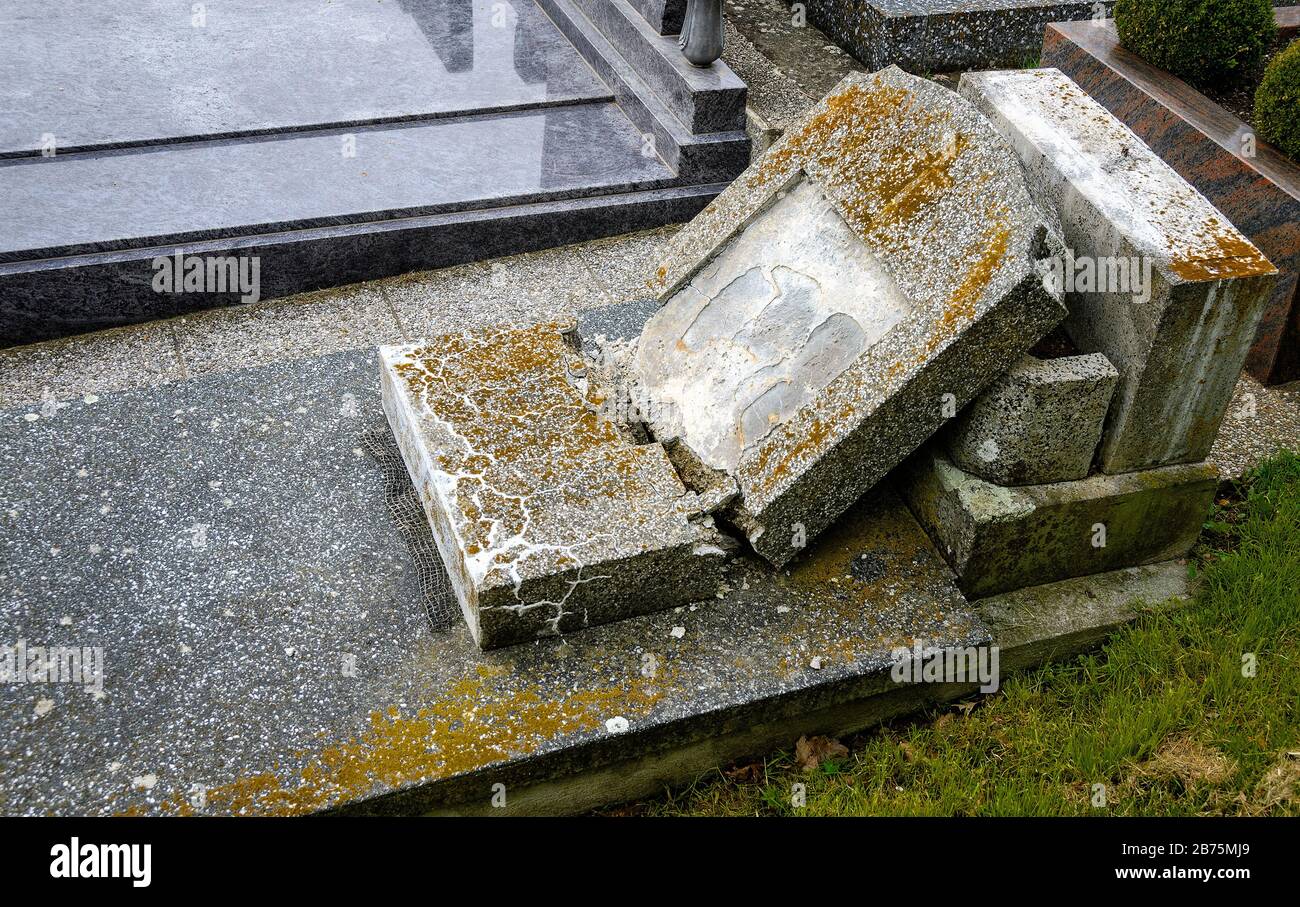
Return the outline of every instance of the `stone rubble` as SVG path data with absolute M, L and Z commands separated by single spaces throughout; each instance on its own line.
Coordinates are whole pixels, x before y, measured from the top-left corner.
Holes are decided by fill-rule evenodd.
M 1261 252 L 1200 194 L 1115 117 L 1057 69 L 964 73 L 960 89 L 1019 153 L 1038 203 L 1059 212 L 1067 253 L 1057 270 L 1070 313 L 1064 328 L 1081 351 L 1105 353 L 1121 375 L 1102 442 L 1100 465 L 1108 474 L 1205 459 L 1211 449 L 1278 273 Z

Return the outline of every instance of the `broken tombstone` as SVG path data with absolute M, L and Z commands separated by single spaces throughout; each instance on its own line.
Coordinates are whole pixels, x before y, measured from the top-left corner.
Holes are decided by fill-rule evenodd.
M 872 75 L 851 74 L 677 236 L 652 284 L 664 304 L 643 329 L 634 369 L 647 394 L 649 431 L 668 447 L 680 472 L 696 490 L 732 488 L 724 515 L 769 562 L 783 565 L 1062 319 L 1065 311 L 1046 271 L 1056 226 L 1032 200 L 1017 158 L 972 105 L 945 88 L 892 67 Z
M 380 348 L 383 406 L 472 635 L 481 648 L 490 648 L 585 627 L 714 596 L 731 542 L 714 528 L 698 499 L 683 486 L 660 444 L 639 442 L 596 414 L 583 363 L 555 323 L 452 334 L 418 343 Z
M 1278 273 L 1258 249 L 1189 184 L 1122 123 L 1057 69 L 964 73 L 959 91 L 980 109 L 1020 155 L 1036 200 L 1059 214 L 1068 253 L 1055 269 L 1070 312 L 1064 328 L 1081 351 L 1104 353 L 1121 373 L 1099 453 L 1101 468 L 1110 474 L 1206 459 L 1216 436 Z
M 1086 477 L 1092 465 L 1118 374 L 1103 354 L 1088 354 L 1047 359 L 1025 355 L 963 412 L 947 434 L 946 450 L 955 465 L 989 482 L 1009 486 L 1062 482 Z

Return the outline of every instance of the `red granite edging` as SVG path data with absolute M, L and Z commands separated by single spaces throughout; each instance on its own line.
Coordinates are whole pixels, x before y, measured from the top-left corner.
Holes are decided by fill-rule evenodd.
M 1059 68 L 1124 123 L 1206 197 L 1276 265 L 1282 274 L 1266 309 L 1244 368 L 1264 384 L 1300 380 L 1300 166 L 1267 143 L 1258 140 L 1255 158 L 1247 159 L 1238 154 L 1251 130 L 1244 122 L 1171 74 L 1148 64 L 1121 46 L 1112 20 L 1048 24 L 1040 66 Z M 1277 20 L 1284 34 L 1300 32 L 1300 6 L 1277 8 Z

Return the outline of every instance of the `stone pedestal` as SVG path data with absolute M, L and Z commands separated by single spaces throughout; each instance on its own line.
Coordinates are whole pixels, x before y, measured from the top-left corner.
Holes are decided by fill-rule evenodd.
M 1058 211 L 1068 252 L 1057 269 L 1070 313 L 1065 329 L 1081 351 L 1104 353 L 1121 374 L 1101 445 L 1100 466 L 1108 474 L 1203 460 L 1210 452 L 1278 271 L 1242 233 L 1123 124 L 1056 69 L 964 74 L 960 92 L 975 103 L 1020 155 L 1036 199 Z
M 957 575 L 961 590 L 972 599 L 1070 578 L 1183 557 L 1195 542 L 1217 486 L 1217 470 L 1205 463 L 1176 465 L 1115 476 L 1098 475 L 1075 481 L 1010 488 L 987 482 L 954 466 L 947 457 L 931 446 L 915 455 L 902 469 L 904 497 Z

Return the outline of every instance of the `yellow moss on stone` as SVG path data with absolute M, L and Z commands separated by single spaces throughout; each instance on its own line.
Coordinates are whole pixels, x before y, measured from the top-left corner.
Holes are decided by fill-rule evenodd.
M 632 674 L 616 684 L 569 692 L 563 699 L 546 695 L 536 685 L 512 690 L 509 670 L 481 665 L 474 673 L 451 684 L 437 701 L 408 715 L 395 707 L 371 713 L 369 727 L 354 738 L 313 753 L 299 752 L 296 757 L 305 762 L 294 781 L 273 770 L 242 776 L 206 791 L 206 812 L 242 815 L 302 815 L 421 782 L 431 782 L 537 752 L 546 744 L 578 732 L 600 729 L 610 717 L 620 716 L 632 721 L 645 717 L 671 690 L 671 677 L 663 671 L 654 681 Z M 194 808 L 182 798 L 162 802 L 160 811 L 180 815 L 193 814 Z

